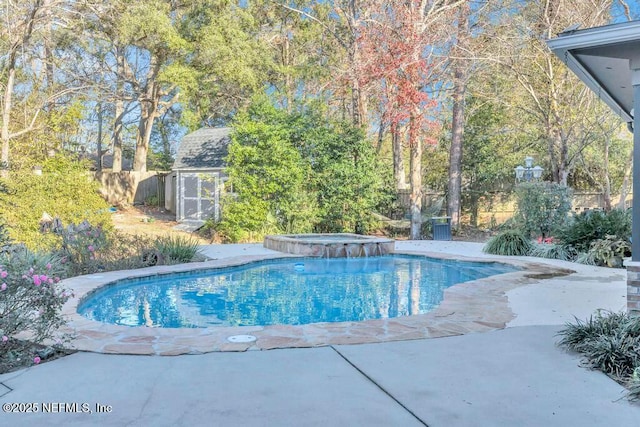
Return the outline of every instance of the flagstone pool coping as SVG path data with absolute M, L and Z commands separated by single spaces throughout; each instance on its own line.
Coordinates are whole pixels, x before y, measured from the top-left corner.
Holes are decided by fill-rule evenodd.
M 441 337 L 503 329 L 515 316 L 508 303 L 506 293 L 513 289 L 549 278 L 572 274 L 573 270 L 529 261 L 466 257 L 432 252 L 399 251 L 395 253 L 487 263 L 496 262 L 518 266 L 521 270 L 455 285 L 445 290 L 443 302 L 428 314 L 353 322 L 319 323 L 303 325 L 286 325 L 183 328 L 130 327 L 92 321 L 78 314 L 77 306 L 95 291 L 117 280 L 197 270 L 234 266 L 262 260 L 295 257 L 287 254 L 249 255 L 218 259 L 195 263 L 108 272 L 74 277 L 60 282 L 74 294 L 63 306 L 63 313 L 68 320 L 64 331 L 73 334 L 72 347 L 81 351 L 112 354 L 158 355 L 163 356 L 231 351 L 264 350 L 280 348 L 315 347 L 328 345 L 373 343 Z M 253 335 L 257 341 L 246 343 L 229 342 L 228 337 L 236 335 Z

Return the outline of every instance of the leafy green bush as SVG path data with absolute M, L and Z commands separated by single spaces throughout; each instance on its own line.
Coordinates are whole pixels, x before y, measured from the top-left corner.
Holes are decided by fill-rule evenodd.
M 630 212 L 625 210 L 614 209 L 607 213 L 606 212 L 590 210 L 573 216 L 568 223 L 557 232 L 557 237 L 566 244 L 571 245 L 579 252 L 584 252 L 588 251 L 592 242 L 596 240 L 605 238 L 606 235 L 614 235 L 623 240 L 629 240 L 631 233 L 631 217 Z
M 314 227 L 315 232 L 348 232 L 362 234 L 367 233 L 373 226 L 375 221 L 371 213 L 389 198 L 389 193 L 384 191 L 383 163 L 377 159 L 373 145 L 366 141 L 365 136 L 362 130 L 344 122 L 332 122 L 322 118 L 318 113 L 311 114 L 307 113 L 300 118 L 306 122 L 307 134 L 294 142 L 296 146 L 309 152 L 307 160 L 311 162 L 314 194 L 319 210 L 319 217 Z
M 159 263 L 166 264 L 174 264 L 191 262 L 199 252 L 199 245 L 197 241 L 185 236 L 164 236 L 155 241 L 155 246 L 159 255 Z
M 386 174 L 379 172 L 383 165 L 377 161 L 374 148 L 366 141 L 362 130 L 346 123 L 329 120 L 322 113 L 322 109 L 316 106 L 304 106 L 293 112 L 279 110 L 265 100 L 258 100 L 245 112 L 237 116 L 227 159 L 230 189 L 235 193 L 224 200 L 221 223 L 215 226 L 216 233 L 226 242 L 261 240 L 265 234 L 282 233 L 331 232 L 348 232 L 365 233 L 374 226 L 375 220 L 371 213 L 391 203 L 389 191 L 384 191 Z
M 228 166 L 229 182 L 237 198 L 226 198 L 223 212 L 221 228 L 231 241 L 237 241 L 243 237 L 253 234 L 261 235 L 266 223 L 273 218 L 278 231 L 292 233 L 308 232 L 312 230 L 314 221 L 317 216 L 317 207 L 310 188 L 311 174 L 311 167 L 292 143 L 289 128 L 279 123 L 283 113 L 261 103 L 245 115 L 240 115 L 235 124 L 227 160 Z M 272 115 L 271 120 L 257 121 L 251 118 L 258 114 L 264 116 Z
M 11 250 L 0 254 L 0 353 L 11 351 L 20 343 L 15 336 L 27 337 L 34 342 L 41 343 L 45 340 L 52 340 L 57 339 L 62 342 L 66 337 L 58 333 L 59 328 L 66 322 L 61 313 L 62 307 L 71 294 L 57 283 L 65 276 L 66 271 L 60 259 L 54 255 L 33 253 L 24 247 L 15 247 Z
M 567 215 L 571 208 L 571 190 L 567 187 L 556 183 L 540 182 L 534 182 L 532 183 L 522 183 L 517 186 L 516 191 L 516 210 L 515 219 L 526 236 L 539 235 L 546 237 L 565 223 L 567 219 Z
M 530 256 L 568 261 L 572 260 L 576 256 L 576 252 L 571 246 L 559 243 L 534 243 L 529 254 Z
M 107 230 L 112 228 L 111 218 L 108 212 L 108 205 L 98 193 L 98 185 L 87 172 L 86 165 L 59 155 L 48 159 L 42 164 L 43 175 L 35 175 L 30 171 L 13 171 L 8 179 L 4 180 L 4 191 L 0 191 L 0 215 L 7 223 L 10 238 L 17 242 L 21 242 L 33 250 L 45 251 L 56 247 L 60 244 L 60 237 L 54 233 L 40 234 L 40 221 L 44 212 L 54 217 L 58 217 L 66 223 L 79 223 L 86 219 L 93 224 L 102 224 Z
M 484 247 L 483 251 L 490 254 L 500 255 L 525 256 L 529 254 L 532 248 L 532 245 L 528 238 L 519 230 L 507 230 L 491 238 Z
M 216 224 L 212 224 L 212 228 L 217 237 L 223 242 L 255 242 L 263 239 L 265 235 L 281 233 L 281 231 L 274 216 L 269 211 L 269 207 L 267 202 L 262 200 L 244 200 L 240 201 L 234 200 L 230 197 L 226 197 L 222 204 L 222 220 Z
M 573 351 L 579 352 L 584 356 L 586 365 L 592 368 L 600 370 L 622 383 L 631 383 L 629 398 L 634 399 L 640 398 L 640 387 L 638 387 L 637 374 L 640 364 L 640 318 L 624 313 L 603 312 L 599 311 L 584 322 L 576 318 L 576 323 L 569 323 L 558 333 L 563 338 L 559 341 L 559 345 Z
M 591 243 L 589 251 L 596 265 L 617 268 L 621 268 L 623 265 L 623 258 L 631 255 L 631 246 L 628 241 L 619 239 L 616 236 L 608 235 L 603 239 L 599 239 Z

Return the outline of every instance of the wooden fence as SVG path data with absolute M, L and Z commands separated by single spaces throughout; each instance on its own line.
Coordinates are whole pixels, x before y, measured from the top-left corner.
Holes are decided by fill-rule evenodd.
M 494 192 L 491 197 L 484 197 L 479 200 L 478 226 L 491 226 L 500 224 L 512 217 L 515 211 L 515 202 L 513 193 L 501 192 Z M 574 192 L 572 200 L 572 211 L 579 212 L 592 209 L 602 209 L 604 206 L 604 194 L 596 192 Z M 427 208 L 437 206 L 442 201 L 442 208 L 438 214 L 445 215 L 446 211 L 446 194 L 443 192 L 423 192 L 423 198 L 422 202 L 423 208 Z M 398 203 L 408 212 L 410 201 L 410 190 L 399 190 L 398 195 Z M 617 206 L 620 197 L 616 195 L 611 197 L 613 206 Z M 462 222 L 465 223 L 469 220 L 463 215 Z M 630 206 L 629 199 L 626 206 Z M 627 198 L 630 199 L 631 195 Z
M 120 172 L 107 172 L 103 171 L 94 173 L 94 178 L 100 183 L 102 196 L 112 205 L 143 204 L 152 200 L 159 206 L 164 206 L 165 192 L 165 178 L 168 172 L 159 172 L 155 171 L 143 172 L 124 171 Z

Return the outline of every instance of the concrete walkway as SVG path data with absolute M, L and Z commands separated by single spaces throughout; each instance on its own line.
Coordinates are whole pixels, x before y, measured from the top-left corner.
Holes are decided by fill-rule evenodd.
M 0 403 L 16 411 L 34 410 L 38 413 L 0 413 L 0 425 L 15 426 L 31 425 L 64 426 L 71 425 L 142 426 L 328 426 L 412 426 L 636 426 L 640 424 L 640 407 L 624 400 L 624 389 L 606 376 L 580 367 L 578 358 L 555 347 L 557 329 L 574 315 L 583 318 L 599 308 L 620 311 L 625 305 L 626 284 L 624 271 L 549 261 L 576 270 L 575 274 L 519 287 L 506 293 L 516 317 L 505 330 L 435 339 L 314 348 L 160 357 L 78 353 L 52 362 L 0 376 Z M 399 250 L 482 256 L 480 244 L 453 242 L 398 242 Z M 210 257 L 260 253 L 265 249 L 252 245 L 213 246 L 205 249 Z

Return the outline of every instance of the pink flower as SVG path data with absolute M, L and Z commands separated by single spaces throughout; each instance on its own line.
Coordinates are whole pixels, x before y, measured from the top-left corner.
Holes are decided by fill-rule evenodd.
M 6 283 L 2 283 L 2 285 L 0 285 L 0 290 L 4 291 L 5 290 L 7 289 L 7 285 Z
M 35 286 L 40 286 L 41 282 L 40 277 L 38 275 L 34 275 L 36 276 L 33 276 L 33 282 Z
M 49 284 L 54 284 L 54 280 L 51 278 L 49 278 L 48 281 Z
M 29 271 L 30 274 L 33 274 L 34 270 L 33 268 L 30 268 Z
M 52 267 L 53 266 L 49 263 L 47 263 L 46 267 L 49 271 Z
M 46 282 L 48 280 L 48 276 L 44 275 L 40 275 L 39 277 L 40 277 L 41 282 Z
M 95 250 L 93 246 L 91 245 L 89 245 L 88 248 L 89 251 L 92 252 Z
M 0 278 L 4 278 L 3 279 L 7 277 L 8 275 L 9 274 L 5 271 L 1 271 L 3 272 L 0 272 Z
M 41 362 L 41 358 L 39 356 L 35 356 L 33 360 L 34 364 L 39 364 Z
M 2 341 L 3 343 L 8 341 L 8 337 L 4 335 L 2 337 Z

